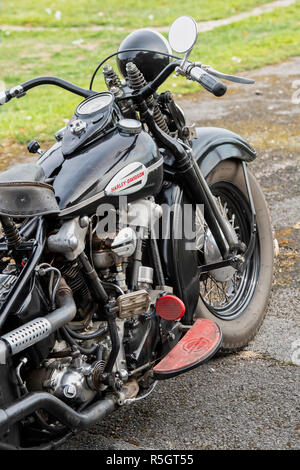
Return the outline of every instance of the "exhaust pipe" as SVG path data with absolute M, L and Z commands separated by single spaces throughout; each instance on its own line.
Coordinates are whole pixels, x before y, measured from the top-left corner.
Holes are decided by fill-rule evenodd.
M 2 435 L 9 427 L 30 415 L 39 409 L 43 409 L 56 418 L 62 423 L 72 429 L 83 429 L 103 419 L 109 414 L 117 408 L 117 397 L 111 396 L 93 405 L 82 412 L 79 413 L 62 401 L 49 393 L 43 392 L 33 392 L 11 404 L 6 408 L 0 410 L 0 435 Z M 72 292 L 62 277 L 57 290 L 56 300 L 58 308 L 45 317 L 37 318 L 2 336 L 0 340 L 0 364 L 5 364 L 8 355 L 14 355 L 40 341 L 73 319 L 76 313 L 76 305 L 73 299 Z
M 102 400 L 95 403 L 85 410 L 81 412 L 77 412 L 70 406 L 58 398 L 51 394 L 46 392 L 32 392 L 19 399 L 5 408 L 0 409 L 0 441 L 3 434 L 13 425 L 23 420 L 29 415 L 33 414 L 37 410 L 44 410 L 70 429 L 74 431 L 85 429 L 102 420 L 116 409 L 128 402 L 134 401 L 139 391 L 138 383 L 135 379 L 131 379 L 126 383 L 121 391 L 117 394 L 111 394 Z
M 2 336 L 0 340 L 0 364 L 6 364 L 6 359 L 8 355 L 14 355 L 24 350 L 45 338 L 55 331 L 69 322 L 75 317 L 76 311 L 76 307 L 71 290 L 62 277 L 57 288 L 56 301 L 59 307 L 55 310 L 45 317 L 40 317 L 33 320 Z
M 63 424 L 74 430 L 84 429 L 103 419 L 118 407 L 117 398 L 112 395 L 79 413 L 56 397 L 46 392 L 33 392 L 4 409 L 0 409 L 0 436 L 10 427 L 39 409 L 43 409 L 56 418 Z

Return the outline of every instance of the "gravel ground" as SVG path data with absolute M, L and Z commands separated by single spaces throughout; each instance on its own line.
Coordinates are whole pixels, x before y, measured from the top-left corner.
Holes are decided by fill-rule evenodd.
M 300 300 L 300 268 L 299 251 L 300 229 L 300 125 L 300 105 L 293 103 L 295 80 L 299 80 L 300 58 L 294 58 L 288 62 L 263 68 L 247 74 L 257 81 L 254 86 L 230 85 L 225 97 L 217 99 L 204 92 L 179 100 L 190 122 L 200 126 L 226 127 L 244 136 L 259 152 L 261 156 L 250 166 L 263 187 L 271 212 L 275 234 L 279 248 L 279 255 L 276 259 L 276 270 L 271 301 L 266 319 L 258 335 L 246 350 L 234 355 L 220 355 L 197 369 L 176 378 L 158 384 L 154 393 L 144 401 L 119 410 L 104 421 L 68 440 L 60 449 L 127 449 L 131 450 L 156 449 L 299 449 L 300 427 L 299 404 L 299 368 L 294 362 L 300 363 L 300 326 L 299 322 Z M 11 148 L 12 157 L 18 149 Z

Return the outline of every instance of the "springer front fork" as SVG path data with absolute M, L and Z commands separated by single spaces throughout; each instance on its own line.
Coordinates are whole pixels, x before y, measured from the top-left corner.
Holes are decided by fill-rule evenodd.
M 150 131 L 156 140 L 163 146 L 169 149 L 175 157 L 176 172 L 181 175 L 181 180 L 187 193 L 195 203 L 204 204 L 206 210 L 205 219 L 218 247 L 223 259 L 220 266 L 216 263 L 200 267 L 201 272 L 207 271 L 221 267 L 232 265 L 237 269 L 242 270 L 251 257 L 255 245 L 256 235 L 256 217 L 254 205 L 245 162 L 242 162 L 245 181 L 249 199 L 252 214 L 251 221 L 251 235 L 248 247 L 241 241 L 237 242 L 227 224 L 207 183 L 194 157 L 192 150 L 189 146 L 165 133 L 157 124 L 145 101 L 142 100 L 139 104 L 139 108 L 142 120 L 146 123 Z
M 236 269 L 242 271 L 251 257 L 255 246 L 257 228 L 256 225 L 256 215 L 255 208 L 247 171 L 246 163 L 243 160 L 242 165 L 251 213 L 251 232 L 248 247 L 241 241 L 236 242 L 233 236 L 205 179 L 201 172 L 192 152 L 187 149 L 187 157 L 185 161 L 181 160 L 180 171 L 185 184 L 185 188 L 192 198 L 192 200 L 203 203 L 206 209 L 205 218 L 207 224 L 214 238 L 223 260 L 205 265 L 199 266 L 199 274 L 201 273 L 228 266 L 232 266 Z

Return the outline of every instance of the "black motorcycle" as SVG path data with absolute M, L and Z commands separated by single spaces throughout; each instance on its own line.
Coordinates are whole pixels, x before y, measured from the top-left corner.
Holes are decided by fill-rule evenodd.
M 265 314 L 272 282 L 273 258 L 273 241 L 269 213 L 261 188 L 246 165 L 257 157 L 255 150 L 237 134 L 224 129 L 209 127 L 193 129 L 188 127 L 183 113 L 170 92 L 158 93 L 158 89 L 173 72 L 196 82 L 216 96 L 223 96 L 227 88 L 219 78 L 242 83 L 254 83 L 246 78 L 224 75 L 208 66 L 188 60 L 197 36 L 197 25 L 192 18 L 184 16 L 177 19 L 170 28 L 169 42 L 159 33 L 145 29 L 133 32 L 123 41 L 118 51 L 99 64 L 87 90 L 55 77 L 37 77 L 0 94 L 0 105 L 25 95 L 30 89 L 42 85 L 55 85 L 83 97 L 68 125 L 56 133 L 56 143 L 44 153 L 35 140 L 27 146 L 30 152 L 39 154 L 37 162 L 19 165 L 0 174 L 1 265 L 0 286 L 0 426 L 1 448 L 47 448 L 59 443 L 72 433 L 98 422 L 118 407 L 128 405 L 149 395 L 159 380 L 170 378 L 199 366 L 221 349 L 226 352 L 239 350 L 248 344 L 260 327 Z M 108 91 L 98 93 L 92 89 L 95 75 L 102 66 Z M 122 78 L 105 62 L 115 55 Z M 179 54 L 185 54 L 183 59 L 173 55 L 170 47 Z

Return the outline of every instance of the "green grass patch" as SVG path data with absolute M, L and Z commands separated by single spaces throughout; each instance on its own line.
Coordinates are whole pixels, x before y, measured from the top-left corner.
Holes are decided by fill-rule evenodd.
M 198 21 L 218 19 L 234 15 L 248 10 L 272 0 L 195 0 L 187 0 L 183 3 L 179 0 L 132 0 L 121 1 L 117 0 L 110 0 L 105 4 L 96 0 L 81 0 L 73 2 L 62 0 L 51 1 L 47 0 L 40 1 L 32 0 L 3 0 L 0 15 L 2 24 L 41 26 L 52 26 L 56 27 L 69 26 L 112 25 L 118 27 L 128 27 L 132 28 L 168 25 L 178 16 L 185 14 L 191 15 Z
M 72 33 L 62 29 L 56 32 L 12 32 L 8 35 L 2 35 L 2 41 L 0 45 L 1 63 L 1 73 L 0 78 L 7 88 L 37 76 L 46 75 L 58 76 L 88 89 L 91 75 L 96 65 L 108 54 L 116 50 L 125 34 L 120 33 L 111 34 L 105 31 L 98 33 L 92 32 Z M 38 136 L 41 141 L 47 140 L 61 127 L 65 124 L 65 120 L 71 117 L 76 106 L 82 99 L 75 95 L 53 86 L 43 86 L 32 90 L 24 97 L 18 100 L 13 100 L 6 105 L 0 108 L 0 138 L 9 138 L 20 142 L 24 142 Z M 105 86 L 100 72 L 96 85 L 98 90 L 103 90 Z M 84 41 L 79 45 L 75 42 L 79 40 Z
M 0 47 L 1 61 L 0 80 L 4 81 L 7 88 L 39 75 L 55 75 L 71 81 L 83 87 L 88 87 L 91 74 L 99 61 L 109 54 L 115 51 L 126 34 L 122 31 L 93 31 L 83 30 L 77 31 L 60 28 L 56 31 L 20 31 L 2 32 Z M 271 13 L 265 14 L 207 32 L 199 34 L 199 39 L 191 57 L 192 60 L 200 60 L 224 72 L 237 73 L 284 60 L 291 56 L 300 55 L 299 3 L 288 7 L 275 10 Z M 26 142 L 33 138 L 38 138 L 42 141 L 48 141 L 73 113 L 76 106 L 82 99 L 55 87 L 45 86 L 30 91 L 26 97 L 13 101 L 0 108 L 0 139 L 7 138 L 20 142 Z M 199 85 L 172 75 L 162 89 L 169 89 L 177 95 L 203 90 Z M 100 91 L 104 89 L 101 71 L 95 83 L 95 88 Z

